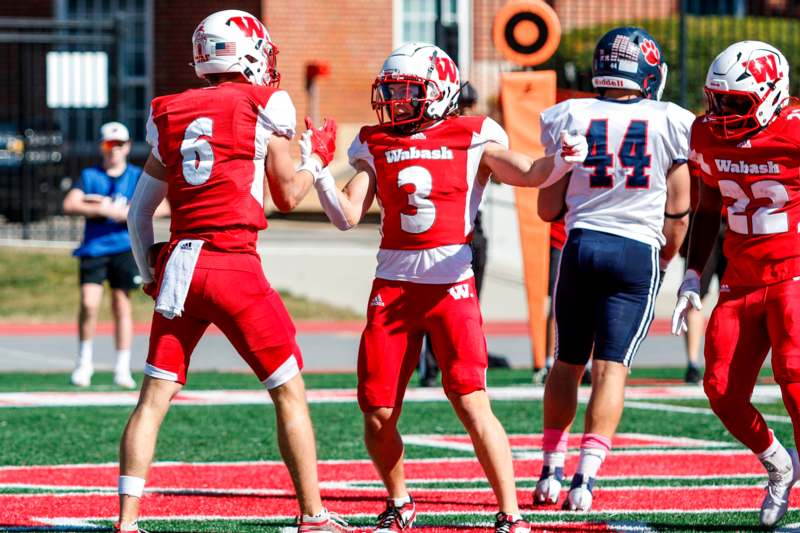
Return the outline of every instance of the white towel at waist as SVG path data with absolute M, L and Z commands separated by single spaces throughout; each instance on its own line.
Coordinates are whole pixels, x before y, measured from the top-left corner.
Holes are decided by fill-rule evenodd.
M 156 302 L 155 310 L 168 319 L 182 315 L 186 298 L 191 284 L 195 267 L 203 244 L 203 240 L 195 240 L 186 239 L 179 241 L 171 253 L 163 273 L 160 290 Z

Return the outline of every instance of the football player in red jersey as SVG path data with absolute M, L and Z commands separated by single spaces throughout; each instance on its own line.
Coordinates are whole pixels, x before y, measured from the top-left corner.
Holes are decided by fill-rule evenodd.
M 527 157 L 509 152 L 506 132 L 493 120 L 484 116 L 457 116 L 457 100 L 460 87 L 458 68 L 442 49 L 426 43 L 408 43 L 391 52 L 373 86 L 372 104 L 380 124 L 363 127 L 351 144 L 348 156 L 357 173 L 340 192 L 328 171 L 314 184 L 327 215 L 338 228 L 345 230 L 357 225 L 376 197 L 382 210 L 380 247 L 377 270 L 368 305 L 367 325 L 361 339 L 358 363 L 358 401 L 365 417 L 365 445 L 389 493 L 386 509 L 379 515 L 376 533 L 409 530 L 417 513 L 406 486 L 403 468 L 403 443 L 397 428 L 405 390 L 418 361 L 424 334 L 429 333 L 442 375 L 443 388 L 471 438 L 479 460 L 499 502 L 495 531 L 510 533 L 527 533 L 531 526 L 519 515 L 510 447 L 505 431 L 491 410 L 486 387 L 487 350 L 471 264 L 470 242 L 475 217 L 492 168 L 488 155 L 501 151 L 529 172 L 520 171 L 497 179 L 514 185 L 539 186 L 563 176 L 571 167 L 575 151 L 586 150 L 585 139 L 566 139 L 558 153 L 533 163 Z
M 708 103 L 707 113 L 695 121 L 691 134 L 691 164 L 701 177 L 699 204 L 692 225 L 687 268 L 673 316 L 672 328 L 675 335 L 685 331 L 687 309 L 700 309 L 700 275 L 714 245 L 720 223 L 720 213 L 724 208 L 728 224 L 723 249 L 729 264 L 721 282 L 720 297 L 706 330 L 704 388 L 712 408 L 731 434 L 753 451 L 768 471 L 769 482 L 759 517 L 763 526 L 774 526 L 787 510 L 790 489 L 800 476 L 796 451 L 784 449 L 750 399 L 766 354 L 772 349 L 772 369 L 793 423 L 795 443 L 800 442 L 800 233 L 800 110 L 790 104 L 789 91 L 789 65 L 781 52 L 769 44 L 756 41 L 745 41 L 732 44 L 715 59 L 708 71 L 705 87 Z
M 158 432 L 171 400 L 184 386 L 191 353 L 207 328 L 212 322 L 226 335 L 269 392 L 275 406 L 279 449 L 293 481 L 301 513 L 297 531 L 350 531 L 349 526 L 323 507 L 318 486 L 315 441 L 301 375 L 302 357 L 295 340 L 295 328 L 277 292 L 266 281 L 256 249 L 257 232 L 267 227 L 264 205 L 266 187 L 280 211 L 291 211 L 311 187 L 312 182 L 332 157 L 336 126 L 332 121 L 319 130 L 305 132 L 301 141 L 302 165 L 295 170 L 288 145 L 295 132 L 295 109 L 288 94 L 277 89 L 279 77 L 275 64 L 276 49 L 261 21 L 244 11 L 226 10 L 209 15 L 193 34 L 194 67 L 198 76 L 208 81 L 211 86 L 153 99 L 146 137 L 152 149 L 132 201 L 128 220 L 135 258 L 150 292 L 156 299 L 145 376 L 138 404 L 122 436 L 120 456 L 120 513 L 117 532 L 138 532 L 139 505 Z M 152 211 L 165 195 L 173 205 L 170 242 L 163 247 L 153 270 L 148 263 L 148 251 L 153 242 Z

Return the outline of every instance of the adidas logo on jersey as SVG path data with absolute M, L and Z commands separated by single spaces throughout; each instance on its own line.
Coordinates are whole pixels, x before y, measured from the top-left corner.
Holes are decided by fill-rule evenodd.
M 371 300 L 369 305 L 370 307 L 375 306 L 385 306 L 385 305 L 380 295 L 381 294 L 378 294 Z
M 391 164 L 411 159 L 454 160 L 453 152 L 445 146 L 441 147 L 433 150 L 425 149 L 421 150 L 415 147 L 411 147 L 407 150 L 399 149 L 387 150 L 385 154 L 387 162 Z
M 715 161 L 718 171 L 725 173 L 748 174 L 771 174 L 776 175 L 780 173 L 779 165 L 771 160 L 761 164 L 749 163 L 742 161 L 735 162 L 727 159 L 715 159 Z
M 750 139 L 747 139 L 737 144 L 737 148 L 752 148 L 752 145 Z
M 425 134 L 422 132 L 417 132 L 410 137 L 411 140 L 425 140 L 426 138 Z

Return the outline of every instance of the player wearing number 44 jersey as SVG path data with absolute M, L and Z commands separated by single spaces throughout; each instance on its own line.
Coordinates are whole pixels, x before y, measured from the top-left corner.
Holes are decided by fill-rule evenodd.
M 481 116 L 456 116 L 456 106 L 460 87 L 457 66 L 442 50 L 430 44 L 408 43 L 393 51 L 373 85 L 372 104 L 378 115 L 379 125 L 363 127 L 349 148 L 350 162 L 358 172 L 340 192 L 327 171 L 315 185 L 325 211 L 336 226 L 344 230 L 355 226 L 377 197 L 381 210 L 382 238 L 378 255 L 378 266 L 367 308 L 367 325 L 361 339 L 358 363 L 358 399 L 365 418 L 365 444 L 390 495 L 385 510 L 378 516 L 377 533 L 410 529 L 416 514 L 415 504 L 408 493 L 403 472 L 403 443 L 397 429 L 405 389 L 418 362 L 423 336 L 430 334 L 448 398 L 471 437 L 477 455 L 500 505 L 494 529 L 506 533 L 527 533 L 531 527 L 519 516 L 510 448 L 506 434 L 492 412 L 486 391 L 487 351 L 473 277 L 470 246 L 474 220 L 490 173 L 503 182 L 524 186 L 538 186 L 562 176 L 570 167 L 575 147 L 567 139 L 554 154 L 532 164 L 528 158 L 507 151 L 507 135 L 495 121 Z M 504 155 L 525 168 L 505 175 L 499 171 Z
M 700 275 L 712 249 L 720 223 L 720 213 L 723 209 L 728 222 L 723 249 L 729 264 L 721 282 L 720 297 L 706 330 L 704 388 L 712 408 L 729 431 L 755 453 L 768 471 L 769 481 L 760 516 L 763 525 L 774 526 L 787 510 L 790 489 L 800 476 L 796 450 L 786 450 L 768 428 L 759 411 L 751 404 L 751 395 L 765 357 L 772 349 L 772 368 L 793 423 L 795 443 L 800 445 L 800 109 L 789 100 L 789 66 L 784 55 L 771 45 L 753 40 L 733 44 L 717 57 L 709 68 L 705 85 L 708 104 L 707 113 L 694 123 L 691 139 L 691 164 L 701 177 L 699 205 L 692 226 L 687 269 L 673 317 L 673 333 L 679 334 L 686 329 L 685 318 L 690 306 L 700 310 Z
M 624 389 L 628 370 L 651 323 L 662 271 L 679 248 L 687 231 L 690 185 L 687 165 L 689 133 L 694 115 L 674 104 L 659 101 L 668 71 L 657 42 L 645 30 L 631 27 L 614 29 L 601 38 L 594 52 L 593 83 L 601 97 L 569 100 L 545 110 L 541 116 L 541 138 L 547 154 L 554 154 L 560 147 L 560 134 L 565 130 L 586 136 L 586 158 L 572 168 L 571 176 L 542 191 L 539 205 L 550 197 L 559 205 L 566 194 L 566 227 L 569 235 L 563 249 L 553 298 L 556 321 L 555 361 L 546 383 L 544 398 L 543 468 L 533 496 L 536 504 L 554 504 L 560 499 L 569 430 L 576 413 L 577 389 L 587 361 L 592 357 L 592 392 L 586 412 L 578 467 L 563 505 L 566 510 L 586 511 L 592 507 L 594 481 L 608 452 L 623 410 Z
M 299 532 L 321 531 L 338 532 L 353 530 L 322 506 L 317 479 L 315 442 L 300 372 L 302 359 L 291 320 L 279 296 L 266 281 L 256 249 L 257 232 L 267 227 L 264 209 L 265 189 L 269 188 L 273 201 L 281 211 L 292 211 L 332 156 L 336 124 L 329 123 L 321 130 L 306 131 L 300 142 L 302 164 L 295 170 L 288 145 L 295 132 L 295 109 L 288 94 L 277 89 L 279 78 L 275 65 L 277 49 L 260 20 L 243 11 L 227 10 L 211 14 L 196 29 L 192 38 L 195 72 L 211 86 L 154 99 L 146 134 L 151 151 L 133 198 L 128 221 L 134 254 L 148 291 L 156 300 L 144 381 L 138 403 L 122 436 L 119 480 L 120 512 L 119 533 L 138 532 L 139 506 L 158 431 L 172 398 L 185 385 L 192 350 L 212 322 L 225 334 L 268 391 L 275 406 L 279 447 L 292 479 L 300 506 Z M 152 211 L 166 194 L 173 207 L 170 240 L 151 263 L 153 238 Z

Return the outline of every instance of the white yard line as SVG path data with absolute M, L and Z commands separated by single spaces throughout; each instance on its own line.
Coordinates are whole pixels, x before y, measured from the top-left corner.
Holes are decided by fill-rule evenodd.
M 135 405 L 138 399 L 138 391 L 87 392 L 83 391 L 0 393 L 0 407 L 123 406 Z M 173 405 L 243 405 L 272 403 L 269 397 L 263 390 L 190 390 L 181 392 L 173 401 Z M 642 402 L 638 400 L 691 399 L 705 399 L 702 389 L 695 386 L 629 387 L 626 391 L 626 405 L 643 409 L 661 409 L 663 404 Z M 543 392 L 542 387 L 524 386 L 496 387 L 488 390 L 493 401 L 521 400 L 542 400 Z M 309 403 L 353 403 L 357 401 L 356 389 L 311 389 L 306 392 Z M 414 388 L 407 390 L 405 402 L 436 401 L 448 401 L 441 389 Z M 780 388 L 776 385 L 758 385 L 753 394 L 754 401 L 774 401 L 780 399 Z M 662 409 L 677 412 L 709 414 L 710 410 L 706 408 L 675 406 L 671 405 Z M 582 403 L 588 401 L 590 390 L 581 387 L 579 399 Z M 774 420 L 784 422 L 788 418 L 771 415 Z M 29 356 L 27 352 L 16 351 L 18 357 Z

